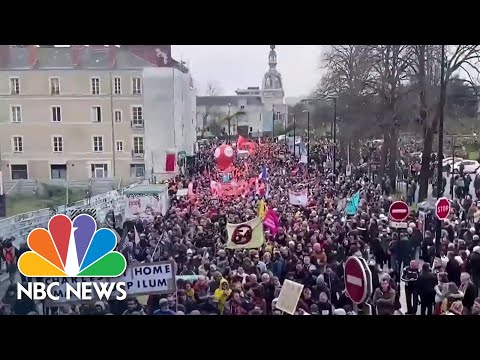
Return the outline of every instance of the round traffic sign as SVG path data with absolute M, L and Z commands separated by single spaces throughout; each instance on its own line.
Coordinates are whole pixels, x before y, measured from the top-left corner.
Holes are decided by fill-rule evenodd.
M 389 209 L 389 213 L 390 217 L 393 221 L 400 222 L 406 220 L 409 214 L 409 207 L 405 202 L 401 201 L 395 201 L 390 205 Z
M 450 201 L 445 197 L 440 197 L 437 201 L 435 205 L 435 213 L 437 217 L 439 220 L 443 220 L 447 219 L 450 213 L 451 209 Z
M 354 303 L 359 304 L 364 302 L 370 294 L 371 290 L 371 281 L 369 284 L 368 277 L 369 274 L 371 278 L 371 274 L 364 260 L 355 256 L 351 256 L 346 260 L 345 265 L 344 273 L 345 289 L 349 297 Z

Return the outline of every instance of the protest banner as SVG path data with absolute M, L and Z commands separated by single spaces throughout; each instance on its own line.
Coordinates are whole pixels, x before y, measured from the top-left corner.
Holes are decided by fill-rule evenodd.
M 168 210 L 169 205 L 168 188 L 163 185 L 139 185 L 124 191 L 126 198 L 125 214 L 124 218 L 125 220 L 137 218 L 152 220 L 156 214 L 160 214 L 165 215 Z
M 67 299 L 66 288 L 67 283 L 73 287 L 78 283 L 85 282 L 98 283 L 108 283 L 112 281 L 111 278 L 97 277 L 48 277 L 44 278 L 37 278 L 38 281 L 44 282 L 48 286 L 53 282 L 57 282 L 60 284 L 57 286 L 53 286 L 51 290 L 52 294 L 56 297 L 58 296 L 58 300 L 53 300 L 46 297 L 43 301 L 44 306 L 49 307 L 55 307 L 70 304 L 75 304 L 84 303 L 87 301 L 82 301 L 74 297 Z M 95 291 L 90 294 L 94 297 L 90 302 L 94 302 L 99 300 Z M 114 289 L 111 293 L 110 297 L 112 297 L 117 293 Z
M 289 200 L 290 204 L 298 206 L 306 206 L 308 201 L 307 189 L 300 191 L 289 191 Z
M 278 300 L 276 304 L 276 308 L 289 314 L 294 315 L 300 297 L 303 290 L 304 285 L 287 279 L 283 283 Z
M 129 296 L 156 294 L 169 294 L 176 291 L 175 268 L 175 263 L 172 261 L 143 264 L 135 264 L 128 266 L 124 275 L 113 280 L 127 283 L 126 284 L 126 291 Z
M 234 249 L 258 248 L 262 246 L 264 242 L 263 224 L 262 220 L 258 216 L 256 218 L 244 223 L 238 224 L 233 224 L 227 223 L 227 227 L 228 239 L 226 246 L 227 248 Z
M 182 196 L 187 196 L 188 194 L 188 190 L 189 192 L 188 188 L 186 189 L 179 189 L 176 194 L 177 198 L 184 197 Z

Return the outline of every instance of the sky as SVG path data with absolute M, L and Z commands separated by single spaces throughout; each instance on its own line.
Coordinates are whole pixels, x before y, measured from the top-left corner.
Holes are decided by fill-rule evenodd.
M 178 61 L 185 61 L 190 69 L 199 95 L 206 95 L 207 84 L 212 83 L 221 90 L 221 95 L 234 95 L 236 89 L 252 86 L 261 86 L 263 76 L 268 69 L 268 54 L 270 50 L 269 45 L 172 45 L 172 57 Z M 281 73 L 286 97 L 307 96 L 319 82 L 322 73 L 320 69 L 321 45 L 276 45 L 277 57 L 277 70 Z

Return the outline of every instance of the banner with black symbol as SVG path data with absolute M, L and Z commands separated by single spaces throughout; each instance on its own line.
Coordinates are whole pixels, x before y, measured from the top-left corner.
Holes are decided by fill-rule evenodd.
M 235 224 L 227 223 L 228 241 L 226 247 L 232 249 L 259 248 L 263 245 L 264 241 L 263 222 L 260 217 L 256 217 L 256 218 L 244 223 L 239 224 Z

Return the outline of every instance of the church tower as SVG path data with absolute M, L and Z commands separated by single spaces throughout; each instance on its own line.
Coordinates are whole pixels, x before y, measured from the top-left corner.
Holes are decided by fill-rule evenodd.
M 264 78 L 262 84 L 262 95 L 264 103 L 267 104 L 277 105 L 283 104 L 284 93 L 282 79 L 281 75 L 276 68 L 277 64 L 277 54 L 275 50 L 275 45 L 270 45 L 270 50 L 268 58 L 269 70 L 265 73 Z

